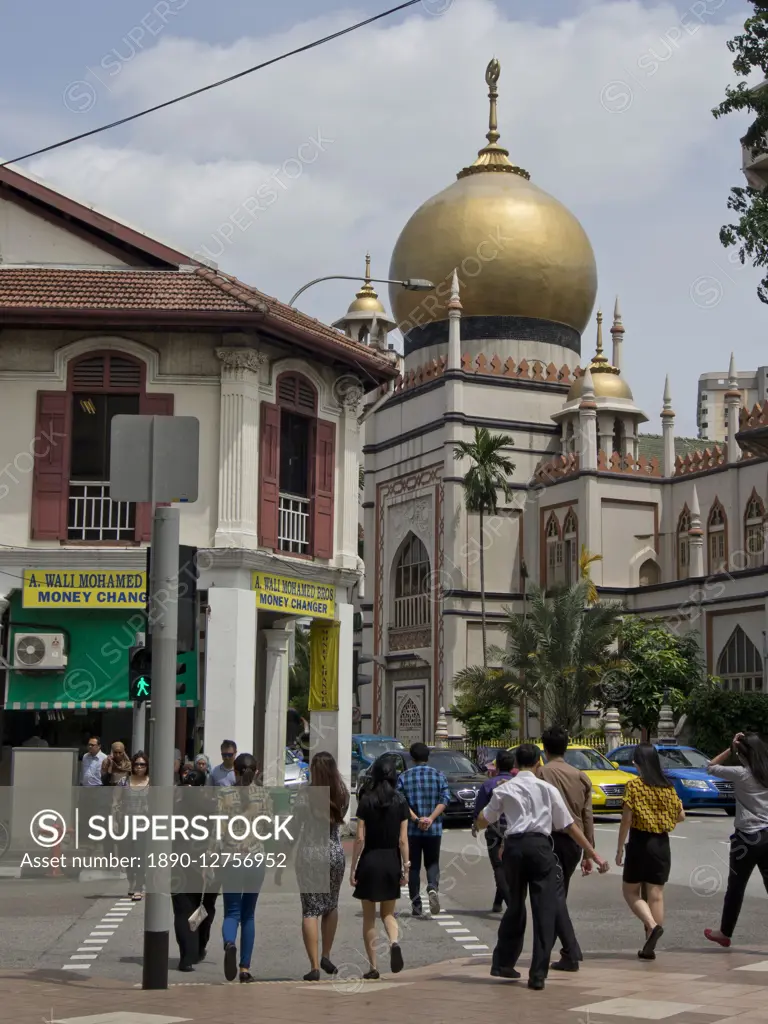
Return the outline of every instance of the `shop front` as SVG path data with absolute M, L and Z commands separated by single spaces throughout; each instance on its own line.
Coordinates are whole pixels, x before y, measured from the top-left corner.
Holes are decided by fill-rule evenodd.
M 128 697 L 128 650 L 144 638 L 146 627 L 146 572 L 25 569 L 19 588 L 8 595 L 9 611 L 7 628 L 5 713 L 3 717 L 3 747 L 19 746 L 38 738 L 52 747 L 84 747 L 90 733 L 100 735 L 105 750 L 113 741 L 122 741 L 130 751 L 133 727 L 133 706 Z M 178 656 L 185 667 L 182 677 L 186 690 L 177 702 L 177 709 L 196 708 L 198 703 L 197 652 Z M 181 712 L 185 717 L 195 712 Z

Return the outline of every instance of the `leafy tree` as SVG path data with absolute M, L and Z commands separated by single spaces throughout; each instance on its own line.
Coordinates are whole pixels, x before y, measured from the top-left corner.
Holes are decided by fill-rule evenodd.
M 512 729 L 515 711 L 510 702 L 508 693 L 503 702 L 489 704 L 479 703 L 472 692 L 466 691 L 458 696 L 451 710 L 453 717 L 464 725 L 469 739 L 473 744 L 480 744 L 506 736 Z
M 768 738 L 768 695 L 757 693 L 744 693 L 722 690 L 719 680 L 709 677 L 694 685 L 687 701 L 686 709 L 693 734 L 693 742 L 706 754 L 714 756 L 729 746 L 735 733 L 741 731 L 756 732 Z
M 454 684 L 459 693 L 471 692 L 475 700 L 489 706 L 525 696 L 537 704 L 542 723 L 558 724 L 571 731 L 579 725 L 582 714 L 595 697 L 597 685 L 606 672 L 618 664 L 613 651 L 621 614 L 621 606 L 604 604 L 586 605 L 590 582 L 582 580 L 569 588 L 557 590 L 549 598 L 541 587 L 532 587 L 527 615 L 511 613 L 503 628 L 507 638 L 506 649 L 490 648 L 487 654 L 500 668 L 469 667 L 456 675 Z
M 692 686 L 702 679 L 704 672 L 698 636 L 693 630 L 679 636 L 669 630 L 661 619 L 650 620 L 636 616 L 626 616 L 621 623 L 618 635 L 622 666 L 609 674 L 601 681 L 599 702 L 603 708 L 615 706 L 628 727 L 644 730 L 644 735 L 652 734 L 658 724 L 659 714 L 667 690 L 673 714 L 680 715 L 685 710 L 686 697 Z
M 759 71 L 763 79 L 768 78 L 768 2 L 750 0 L 754 9 L 753 15 L 746 20 L 743 33 L 728 42 L 728 48 L 734 54 L 733 69 L 740 78 L 736 85 L 726 87 L 726 97 L 712 112 L 716 118 L 735 112 L 751 114 L 752 120 L 741 143 L 755 156 L 768 152 L 768 82 L 754 86 L 754 74 Z M 720 241 L 725 247 L 738 246 L 738 256 L 742 265 L 748 261 L 755 267 L 768 268 L 768 193 L 745 185 L 731 188 L 727 206 L 739 217 L 737 222 L 723 226 L 720 231 Z M 768 272 L 765 272 L 756 292 L 762 302 L 768 303 Z
M 487 667 L 487 645 L 486 628 L 484 515 L 496 515 L 498 507 L 498 492 L 502 491 L 506 500 L 510 499 L 511 491 L 507 478 L 514 472 L 515 465 L 501 453 L 513 443 L 512 437 L 505 434 L 492 434 L 484 427 L 475 427 L 473 442 L 460 442 L 454 446 L 454 459 L 468 458 L 472 464 L 464 476 L 463 483 L 466 510 L 479 514 L 480 551 L 479 556 L 480 576 L 483 665 Z
M 294 663 L 289 670 L 289 703 L 305 720 L 309 715 L 308 707 L 310 683 L 310 643 L 309 630 L 297 625 L 295 629 L 295 658 Z
M 585 545 L 582 545 L 579 560 L 579 564 L 580 578 L 588 583 L 587 597 L 586 600 L 589 605 L 595 604 L 598 599 L 598 594 L 597 589 L 591 577 L 590 566 L 594 563 L 602 560 L 602 556 L 590 553 Z

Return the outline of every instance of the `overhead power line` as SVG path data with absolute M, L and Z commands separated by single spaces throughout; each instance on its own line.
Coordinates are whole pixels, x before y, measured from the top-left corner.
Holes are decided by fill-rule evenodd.
M 44 154 L 125 124 L 147 115 L 232 82 L 293 56 L 320 46 L 423 1 L 421 0 L 407 0 L 398 5 L 343 29 L 275 57 L 228 77 L 186 93 L 182 95 L 89 131 L 76 135 L 5 162 L 0 163 L 1 168 Z

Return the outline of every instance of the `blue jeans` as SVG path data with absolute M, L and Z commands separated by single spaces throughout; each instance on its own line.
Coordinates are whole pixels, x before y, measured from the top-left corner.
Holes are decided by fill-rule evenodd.
M 258 896 L 258 892 L 232 893 L 223 892 L 224 916 L 222 931 L 223 940 L 225 945 L 231 943 L 236 944 L 239 925 L 241 934 L 240 955 L 240 967 L 246 969 L 250 968 L 252 954 L 255 942 L 255 913 Z

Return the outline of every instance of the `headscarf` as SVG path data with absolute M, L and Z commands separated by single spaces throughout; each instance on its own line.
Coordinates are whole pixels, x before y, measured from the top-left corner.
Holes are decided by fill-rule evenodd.
M 125 747 L 122 742 L 116 741 L 111 746 L 111 755 L 113 770 L 116 772 L 131 772 L 132 768 L 131 762 L 126 753 Z

